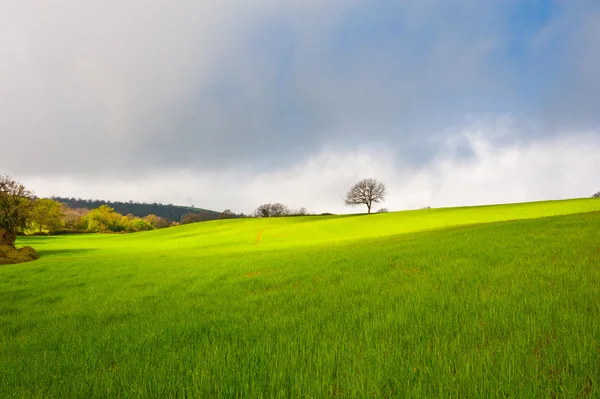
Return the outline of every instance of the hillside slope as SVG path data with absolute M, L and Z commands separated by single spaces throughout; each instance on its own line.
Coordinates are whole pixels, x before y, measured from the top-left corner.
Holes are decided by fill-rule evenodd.
M 600 211 L 600 199 L 576 199 L 572 200 L 552 201 L 472 207 L 428 209 L 369 215 L 312 216 L 302 217 L 221 220 L 126 235 L 89 235 L 57 237 L 46 239 L 26 237 L 20 239 L 20 243 L 33 246 L 44 256 L 44 251 L 56 248 L 100 249 L 105 248 L 111 251 L 145 251 L 196 250 L 221 252 L 238 251 L 253 251 L 321 244 L 328 245 L 427 230 L 474 224 Z
M 30 244 L 40 251 L 41 259 L 32 263 L 0 267 L 0 397 L 286 397 L 600 397 L 600 339 L 597 322 L 600 318 L 600 200 L 574 200 L 471 208 L 440 209 L 365 216 L 232 220 L 209 222 L 128 235 L 96 235 L 19 238 L 19 245 Z

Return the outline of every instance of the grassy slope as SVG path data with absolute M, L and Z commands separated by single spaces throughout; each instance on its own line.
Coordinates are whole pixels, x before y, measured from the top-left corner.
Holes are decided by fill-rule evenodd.
M 426 230 L 473 224 L 599 211 L 600 201 L 593 199 L 577 199 L 562 201 L 553 201 L 472 207 L 430 209 L 370 215 L 353 215 L 259 219 L 239 219 L 207 222 L 182 226 L 175 229 L 166 229 L 123 236 L 119 235 L 88 235 L 46 238 L 31 237 L 21 240 L 23 244 L 33 245 L 47 255 L 61 253 L 71 248 L 81 251 L 109 249 L 112 253 L 121 251 L 132 252 L 172 251 L 177 250 L 211 252 L 222 254 L 241 251 L 271 250 L 277 248 L 288 248 L 309 245 L 328 245 Z
M 599 200 L 576 200 L 483 207 L 427 210 L 368 216 L 217 221 L 125 236 L 30 237 L 19 241 L 39 249 L 43 258 L 33 263 L 0 268 L 0 397 L 175 396 L 303 396 L 428 396 L 596 396 L 600 395 L 600 301 L 600 212 L 458 227 L 454 226 L 600 210 Z

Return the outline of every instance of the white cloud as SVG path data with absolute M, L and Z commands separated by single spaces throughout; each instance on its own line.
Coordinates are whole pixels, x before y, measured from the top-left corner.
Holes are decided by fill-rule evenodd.
M 598 7 L 591 1 L 565 2 L 538 32 L 515 39 L 510 23 L 516 2 L 444 1 L 363 2 L 357 0 L 285 1 L 190 1 L 42 1 L 0 2 L 0 171 L 25 181 L 40 194 L 175 203 L 248 212 L 261 203 L 277 201 L 316 212 L 351 212 L 341 202 L 347 187 L 362 177 L 375 177 L 387 183 L 391 192 L 385 207 L 396 209 L 583 196 L 600 186 L 590 171 L 596 166 L 600 132 L 598 102 Z M 461 121 L 469 114 L 476 115 L 461 129 Z
M 533 117 L 539 104 L 521 93 L 520 64 L 506 54 L 511 35 L 509 24 L 512 2 L 439 1 L 370 2 L 330 0 L 314 1 L 189 1 L 41 1 L 2 2 L 0 13 L 0 136 L 4 147 L 18 149 L 1 154 L 0 170 L 49 176 L 72 175 L 146 175 L 182 169 L 215 171 L 234 164 L 240 167 L 294 164 L 330 142 L 349 147 L 383 141 L 417 162 L 430 158 L 438 149 L 430 143 L 431 135 L 473 113 L 506 111 Z M 562 65 L 565 76 L 573 73 L 563 54 L 588 55 L 582 68 L 593 69 L 594 20 L 591 14 L 577 32 L 567 31 L 565 41 L 583 43 L 571 53 L 560 47 L 547 65 Z M 549 95 L 549 102 L 567 109 L 561 114 L 578 116 L 578 109 L 571 109 Z M 570 102 L 577 100 L 581 87 L 569 91 Z M 571 21 L 580 18 L 564 12 Z M 586 102 L 593 111 L 597 102 Z M 594 120 L 594 112 L 584 112 Z
M 118 200 L 133 200 L 193 205 L 219 210 L 227 208 L 248 213 L 261 203 L 281 202 L 293 208 L 307 207 L 309 211 L 342 213 L 363 212 L 362 208 L 348 208 L 343 205 L 344 192 L 360 178 L 373 177 L 387 184 L 389 193 L 384 206 L 393 210 L 414 209 L 427 206 L 440 207 L 587 197 L 600 189 L 600 178 L 597 172 L 600 168 L 600 140 L 597 134 L 571 132 L 525 144 L 497 145 L 490 137 L 506 134 L 510 127 L 505 117 L 500 117 L 492 124 L 488 116 L 484 125 L 480 122 L 469 124 L 455 133 L 452 137 L 465 139 L 472 151 L 469 157 L 455 154 L 453 140 L 448 140 L 448 151 L 422 167 L 399 163 L 394 152 L 384 145 L 342 151 L 329 148 L 284 169 L 259 173 L 230 170 L 216 173 L 202 173 L 187 171 L 158 175 L 141 180 L 113 180 L 79 181 L 68 178 L 47 180 L 23 176 L 23 181 L 39 195 L 55 195 Z

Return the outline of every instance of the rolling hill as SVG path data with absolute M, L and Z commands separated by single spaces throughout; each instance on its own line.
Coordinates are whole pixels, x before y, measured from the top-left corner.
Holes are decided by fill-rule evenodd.
M 371 397 L 537 397 L 541 396 L 596 397 L 600 394 L 600 338 L 597 321 L 600 317 L 600 201 L 595 199 L 574 200 L 412 211 L 367 215 L 221 220 L 126 235 L 92 235 L 19 238 L 18 245 L 31 245 L 42 255 L 38 262 L 0 267 L 0 397 Z

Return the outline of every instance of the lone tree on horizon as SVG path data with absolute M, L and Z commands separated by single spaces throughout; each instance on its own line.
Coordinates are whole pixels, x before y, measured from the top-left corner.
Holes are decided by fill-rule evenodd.
M 382 202 L 386 194 L 386 186 L 382 183 L 374 179 L 368 178 L 360 181 L 350 188 L 346 195 L 345 204 L 350 206 L 365 204 L 368 209 L 368 214 L 371 213 L 372 204 Z

